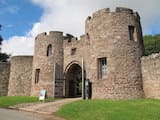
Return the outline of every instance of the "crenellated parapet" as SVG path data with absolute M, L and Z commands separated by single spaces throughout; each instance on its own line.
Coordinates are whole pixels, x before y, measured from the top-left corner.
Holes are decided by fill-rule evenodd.
M 87 44 L 88 40 L 89 39 L 88 34 L 83 34 L 85 35 L 81 35 L 79 40 L 78 38 L 73 36 L 74 37 L 69 37 L 66 35 L 63 43 L 64 47 L 78 46 L 82 45 L 82 46 Z
M 141 44 L 143 38 L 142 37 L 142 31 L 141 27 L 139 14 L 131 9 L 120 7 L 118 7 L 114 10 L 116 11 L 110 11 L 110 9 L 108 8 L 102 9 L 95 12 L 90 16 L 86 19 L 85 32 L 85 34 L 88 34 L 93 41 L 95 41 L 97 37 L 116 37 L 120 39 L 121 38 L 122 40 L 122 37 L 129 39 L 131 38 L 129 37 L 134 37 L 134 41 Z M 129 36 L 129 29 L 133 31 L 132 36 Z M 143 50 L 143 46 L 141 46 L 142 48 Z
M 129 14 L 134 16 L 140 18 L 139 14 L 138 13 L 133 11 L 132 9 L 121 7 L 116 7 L 115 11 L 110 11 L 110 8 L 105 8 L 97 11 L 92 14 L 92 16 L 89 16 L 86 21 L 87 23 L 87 21 L 91 21 L 91 20 L 100 16 L 103 16 L 104 14 L 107 15 L 113 15 L 122 13 L 125 14 Z
M 47 35 L 47 34 L 48 33 L 44 32 L 39 34 L 35 37 L 35 41 L 36 40 Z
M 122 25 L 126 23 L 127 24 L 128 22 L 132 22 L 133 20 L 137 22 L 138 24 L 140 21 L 140 17 L 138 13 L 139 12 L 135 12 L 131 9 L 126 8 L 122 7 L 118 7 L 114 10 L 116 11 L 110 11 L 110 8 L 107 8 L 99 10 L 93 13 L 92 16 L 87 17 L 86 22 L 86 33 L 89 33 L 89 31 L 94 29 L 94 28 L 99 26 L 101 23 L 105 24 L 104 23 L 111 25 L 111 27 L 114 27 L 114 25 L 118 25 L 119 22 L 119 25 Z M 105 22 L 101 22 L 104 20 Z M 109 25 L 108 27 L 110 27 Z
M 63 36 L 63 32 L 59 31 L 49 31 L 48 35 L 47 32 L 45 32 L 41 33 L 36 36 L 35 40 L 40 39 L 45 37 L 54 36 Z

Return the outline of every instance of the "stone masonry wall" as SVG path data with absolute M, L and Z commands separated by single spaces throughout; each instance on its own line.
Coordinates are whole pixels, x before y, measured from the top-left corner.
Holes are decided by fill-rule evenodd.
M 86 34 L 88 34 L 89 38 L 88 40 L 90 44 L 88 51 L 90 54 L 86 60 L 85 58 L 85 63 L 87 70 L 87 76 L 92 82 L 92 98 L 99 99 L 99 98 L 112 99 L 128 99 L 139 98 L 143 97 L 142 82 L 141 68 L 140 59 L 143 53 L 143 43 L 141 27 L 139 14 L 130 9 L 125 8 L 121 8 L 117 7 L 115 12 L 110 12 L 110 8 L 103 9 L 93 13 L 92 17 L 88 17 L 86 21 Z M 98 75 L 99 68 L 98 67 L 98 59 L 106 57 L 107 63 L 107 73 L 106 78 L 101 79 Z M 134 26 L 134 40 L 130 40 L 129 33 L 129 26 Z
M 11 96 L 30 96 L 31 90 L 31 85 L 32 69 L 32 65 L 33 57 L 31 56 L 14 56 L 16 57 L 12 57 L 11 60 L 10 79 L 9 77 L 9 88 L 8 95 Z
M 141 63 L 142 68 L 143 84 L 143 88 L 145 95 L 146 98 L 153 98 L 160 99 L 160 52 L 159 54 L 157 53 L 158 54 L 153 54 L 149 56 L 143 57 L 142 56 Z
M 9 79 L 10 67 L 10 63 L 0 63 L 0 96 L 4 96 L 8 95 L 8 87 Z
M 42 33 L 37 36 L 35 40 L 35 46 L 33 62 L 32 79 L 32 91 L 31 95 L 34 96 L 38 96 L 40 92 L 40 90 L 44 89 L 47 91 L 47 95 L 53 97 L 62 97 L 63 95 L 63 38 L 64 40 L 63 34 L 62 32 L 54 31 L 50 31 L 49 34 L 45 33 Z M 35 83 L 35 75 L 36 69 L 39 69 L 40 71 L 39 79 L 38 83 Z M 47 56 L 47 49 L 48 45 L 51 45 L 52 47 L 52 54 L 49 56 Z
M 68 97 L 69 91 L 69 79 L 67 79 L 68 70 L 69 70 L 72 65 L 76 64 L 80 66 L 82 70 L 82 58 L 84 61 L 84 71 L 88 70 L 87 71 L 87 73 L 89 69 L 86 68 L 85 61 L 88 61 L 90 56 L 88 48 L 89 48 L 89 46 L 88 35 L 86 34 L 81 36 L 80 35 L 80 40 L 77 40 L 74 36 L 69 42 L 69 39 L 65 39 L 64 42 L 63 46 L 64 50 L 64 65 L 65 81 L 65 87 L 64 92 L 66 97 Z M 75 49 L 75 53 L 73 54 L 72 55 L 72 50 Z M 75 81 L 74 85 L 76 83 Z

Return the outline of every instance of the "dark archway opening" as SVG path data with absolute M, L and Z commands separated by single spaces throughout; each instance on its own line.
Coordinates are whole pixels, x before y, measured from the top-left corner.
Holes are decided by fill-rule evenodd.
M 66 97 L 73 97 L 71 98 L 76 97 L 81 97 L 82 95 L 82 68 L 77 64 L 72 64 L 68 70 L 66 74 L 66 80 L 65 84 L 66 82 L 65 87 L 65 93 Z

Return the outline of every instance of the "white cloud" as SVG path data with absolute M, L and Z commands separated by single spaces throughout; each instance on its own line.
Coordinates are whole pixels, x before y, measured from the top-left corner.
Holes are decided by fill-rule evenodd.
M 57 31 L 62 31 L 66 33 L 70 33 L 76 36 L 78 36 L 84 33 L 85 27 L 85 20 L 87 16 L 91 15 L 94 11 L 107 7 L 114 8 L 117 6 L 127 7 L 139 12 L 140 14 L 142 23 L 143 31 L 145 34 L 152 33 L 152 26 L 155 21 L 160 21 L 160 16 L 159 7 L 160 1 L 158 0 L 147 1 L 145 0 L 131 0 L 133 1 L 121 0 L 72 0 L 32 0 L 33 3 L 40 6 L 44 9 L 44 12 L 40 20 L 35 23 L 31 29 L 27 32 L 26 36 L 21 37 L 15 36 L 17 37 L 11 37 L 8 41 L 3 43 L 2 50 L 8 53 L 10 52 L 14 55 L 23 54 L 29 54 L 33 53 L 33 44 L 34 38 L 37 34 L 41 32 L 54 30 Z M 160 28 L 160 23 L 159 26 Z
M 43 16 L 41 18 L 40 24 L 35 30 L 33 26 L 33 28 L 30 32 L 35 34 L 37 29 L 39 30 L 36 32 L 39 32 L 51 30 L 58 30 L 71 33 L 77 36 L 83 34 L 84 28 L 84 22 L 87 16 L 92 14 L 95 10 L 101 9 L 107 7 L 111 8 L 113 10 L 116 6 L 120 6 L 132 8 L 134 10 L 139 12 L 142 19 L 141 18 L 144 33 L 146 34 L 151 33 L 152 29 L 151 28 L 152 24 L 159 19 L 160 19 L 160 12 L 158 11 L 160 2 L 159 0 L 145 1 L 147 0 L 136 0 L 132 1 L 120 0 L 94 0 L 96 1 L 90 0 L 46 0 L 46 2 L 43 2 L 43 0 L 32 0 L 33 2 L 34 3 L 39 5 L 44 8 L 45 12 Z
M 34 43 L 33 38 L 29 37 L 18 36 L 14 36 L 12 37 L 8 40 L 3 41 L 2 52 L 7 52 L 8 54 L 15 55 L 32 55 L 33 53 L 33 47 Z

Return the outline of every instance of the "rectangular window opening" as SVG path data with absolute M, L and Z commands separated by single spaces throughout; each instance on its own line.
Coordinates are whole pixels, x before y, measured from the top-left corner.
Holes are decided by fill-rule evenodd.
M 98 58 L 98 65 L 99 69 L 98 67 L 98 73 L 99 79 L 103 79 L 106 78 L 107 74 L 107 60 L 104 56 L 104 58 Z
M 36 69 L 35 74 L 35 83 L 36 85 L 39 81 L 40 69 Z
M 128 25 L 129 33 L 130 40 L 135 41 L 136 41 L 136 32 L 135 27 L 130 25 L 129 27 Z

